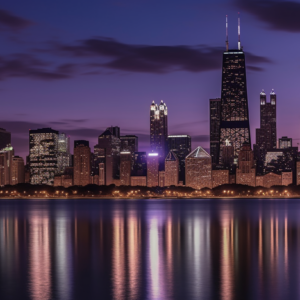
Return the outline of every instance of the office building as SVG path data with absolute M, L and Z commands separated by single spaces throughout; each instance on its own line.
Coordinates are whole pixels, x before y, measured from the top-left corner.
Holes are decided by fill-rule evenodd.
M 168 138 L 168 147 L 169 151 L 172 151 L 177 157 L 179 161 L 179 181 L 185 183 L 185 159 L 188 154 L 191 153 L 191 137 L 188 135 L 169 135 Z
M 282 138 L 279 138 L 279 143 L 278 148 L 281 149 L 286 149 L 292 147 L 292 138 L 288 138 L 287 136 L 283 136 Z
M 98 159 L 99 157 L 98 165 L 100 163 L 104 163 L 105 171 L 105 185 L 115 184 L 115 180 L 120 180 L 120 147 L 121 143 L 120 139 L 113 134 L 108 128 L 98 138 L 98 145 L 95 146 L 95 149 L 98 149 Z M 105 157 L 105 161 L 103 162 L 103 157 Z M 117 127 L 112 127 L 115 128 Z M 94 153 L 95 155 L 95 150 Z M 95 174 L 98 175 L 100 174 Z
M 135 158 L 135 152 L 138 152 L 138 137 L 134 135 L 126 135 L 120 137 L 121 144 L 120 149 L 121 153 L 123 151 L 129 151 L 131 152 L 132 160 L 131 166 L 133 169 Z
M 73 181 L 74 179 L 74 185 L 83 186 L 90 184 L 91 164 L 91 152 L 88 141 L 74 141 L 74 175 Z
M 131 176 L 131 186 L 147 186 L 147 176 Z
M 219 156 L 220 144 L 220 131 L 221 109 L 221 100 L 222 99 L 219 98 L 215 99 L 210 99 L 210 154 L 212 159 L 212 163 L 213 169 L 219 164 L 220 154 Z
M 212 170 L 212 188 L 225 184 L 229 184 L 229 170 L 225 170 L 219 169 L 221 170 Z
M 31 184 L 40 184 L 53 185 L 54 181 L 54 177 L 58 172 L 57 154 L 58 152 L 58 131 L 54 130 L 50 128 L 41 128 L 43 129 L 31 130 L 29 132 L 29 160 L 30 174 Z
M 120 139 L 120 127 L 116 126 L 111 126 L 105 129 L 108 130 L 112 133 L 113 137 L 114 136 L 119 139 Z
M 57 158 L 58 168 L 58 172 L 59 174 L 63 174 L 66 167 L 70 167 L 71 165 L 70 143 L 70 137 L 68 136 L 64 133 L 60 133 L 58 136 L 58 151 Z
M 254 163 L 254 154 L 252 150 L 251 149 L 251 145 L 246 143 L 244 143 L 239 153 L 238 163 L 238 167 L 236 171 L 236 184 L 241 184 L 251 186 L 256 186 L 256 171 Z
M 237 164 L 238 154 L 244 143 L 247 143 L 251 145 L 251 141 L 249 121 L 248 102 L 246 76 L 245 55 L 242 49 L 239 35 L 238 49 L 229 50 L 228 45 L 228 37 L 227 35 L 226 46 L 226 50 L 223 54 L 222 75 L 221 104 L 220 136 L 220 159 L 222 156 L 222 150 L 227 141 L 234 147 L 234 163 Z
M 175 153 L 172 151 L 170 151 L 167 156 L 165 160 L 165 186 L 173 186 L 171 185 L 177 186 L 179 182 L 179 160 Z
M 168 139 L 168 113 L 166 104 L 161 100 L 160 104 L 158 105 L 153 101 L 150 107 L 150 147 L 153 152 L 158 153 L 159 157 L 159 166 L 160 170 L 164 170 L 164 161 L 166 156 L 168 152 L 167 137 Z
M 211 157 L 203 148 L 199 146 L 189 154 L 186 158 L 185 166 L 186 176 L 186 186 L 191 187 L 195 189 L 210 188 L 212 187 L 212 168 Z
M 122 151 L 124 152 L 120 152 L 120 185 L 125 185 L 129 186 L 131 183 L 131 172 L 132 156 L 130 151 Z
M 270 100 L 268 103 L 264 89 L 260 94 L 260 128 L 256 129 L 256 143 L 254 146 L 254 153 L 256 162 L 257 170 L 257 174 L 260 175 L 264 174 L 264 163 L 266 152 L 269 150 L 276 149 L 277 138 L 276 111 L 276 105 L 277 105 L 275 93 L 273 89 L 270 94 Z
M 159 154 L 157 153 L 149 153 L 147 159 L 147 186 L 150 187 L 157 187 L 159 184 Z
M 14 185 L 25 182 L 25 171 L 24 162 L 23 158 L 22 158 L 18 156 L 14 156 L 12 157 L 11 176 L 11 184 Z
M 163 187 L 167 186 L 165 184 L 165 171 L 159 171 L 159 187 Z
M 296 165 L 296 185 L 300 185 L 300 160 L 297 160 Z
M 134 155 L 134 164 L 132 172 L 132 176 L 147 176 L 147 156 L 146 152 L 135 152 Z
M 11 144 L 11 133 L 2 128 L 0 128 L 0 150 L 7 147 L 7 146 Z

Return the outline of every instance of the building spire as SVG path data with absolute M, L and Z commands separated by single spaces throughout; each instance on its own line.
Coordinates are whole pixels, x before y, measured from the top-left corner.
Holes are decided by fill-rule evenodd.
M 238 13 L 238 50 L 241 50 L 240 33 L 240 13 Z
M 227 52 L 229 48 L 228 37 L 228 17 L 226 14 L 226 50 Z

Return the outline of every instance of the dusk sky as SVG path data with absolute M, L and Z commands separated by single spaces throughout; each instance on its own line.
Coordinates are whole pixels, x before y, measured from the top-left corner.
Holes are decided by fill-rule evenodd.
M 149 110 L 151 102 L 164 100 L 168 107 L 169 134 L 188 134 L 192 136 L 193 148 L 200 146 L 209 149 L 209 99 L 220 97 L 222 53 L 225 49 L 225 15 L 229 20 L 229 48 L 237 48 L 237 17 L 239 11 L 241 18 L 241 40 L 246 56 L 248 96 L 252 143 L 255 143 L 255 128 L 259 127 L 259 94 L 263 88 L 268 95 L 273 87 L 277 95 L 277 137 L 287 135 L 295 139 L 293 146 L 300 142 L 299 125 L 300 101 L 299 97 L 300 49 L 300 2 L 284 1 L 228 1 L 126 0 L 106 1 L 82 0 L 70 1 L 12 0 L 0 5 L 0 95 L 1 99 L 0 126 L 12 132 L 12 143 L 15 148 L 15 154 L 25 157 L 28 153 L 28 130 L 44 127 L 50 127 L 70 135 L 72 144 L 74 139 L 89 139 L 92 150 L 98 136 L 108 126 L 120 126 L 122 135 L 135 134 L 139 136 L 139 151 L 147 151 L 149 144 Z

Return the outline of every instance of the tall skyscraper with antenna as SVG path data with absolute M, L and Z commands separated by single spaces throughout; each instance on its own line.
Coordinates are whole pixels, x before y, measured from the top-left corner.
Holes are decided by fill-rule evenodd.
M 234 150 L 235 163 L 237 163 L 238 155 L 241 148 L 244 143 L 251 144 L 248 106 L 245 59 L 245 55 L 241 46 L 240 35 L 240 18 L 238 18 L 238 48 L 230 50 L 228 40 L 228 19 L 226 15 L 226 50 L 223 54 L 222 77 L 221 105 L 220 130 L 220 149 L 219 156 L 222 157 L 222 150 L 225 145 L 230 143 L 233 146 Z

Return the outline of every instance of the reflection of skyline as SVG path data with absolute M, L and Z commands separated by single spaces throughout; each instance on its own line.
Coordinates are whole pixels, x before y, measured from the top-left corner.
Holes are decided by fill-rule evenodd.
M 11 212 L 5 213 L 0 210 L 0 296 L 14 288 L 10 282 L 22 281 L 28 286 L 31 299 L 81 299 L 84 294 L 91 295 L 97 292 L 101 296 L 106 288 L 111 291 L 102 297 L 118 299 L 181 299 L 184 295 L 189 299 L 211 299 L 230 300 L 243 298 L 245 292 L 249 299 L 294 299 L 300 295 L 298 284 L 300 273 L 298 253 L 300 246 L 300 223 L 297 212 L 270 206 L 252 211 L 237 209 L 227 204 L 220 207 L 212 205 L 203 210 L 196 205 L 182 210 L 171 209 L 172 205 L 161 204 L 161 210 L 153 210 L 150 204 L 146 209 L 133 205 L 126 209 L 113 208 L 110 212 L 103 210 L 100 214 L 87 210 L 74 213 L 67 211 L 51 213 L 46 209 L 22 215 Z M 28 270 L 28 274 L 21 269 L 25 266 Z

